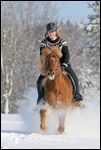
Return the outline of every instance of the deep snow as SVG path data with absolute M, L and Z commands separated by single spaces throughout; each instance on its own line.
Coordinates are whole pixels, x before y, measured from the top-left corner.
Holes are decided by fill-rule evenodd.
M 100 149 L 100 98 L 100 94 L 97 90 L 96 92 L 92 89 L 89 90 L 91 91 L 87 91 L 84 97 L 84 101 L 86 106 L 86 108 L 82 109 L 77 108 L 73 110 L 70 107 L 67 111 L 65 126 L 65 131 L 61 136 L 57 131 L 58 125 L 58 121 L 57 117 L 58 111 L 53 112 L 51 109 L 49 110 L 47 123 L 48 125 L 48 132 L 44 132 L 40 130 L 39 125 L 40 127 L 39 110 L 34 108 L 36 108 L 36 101 L 37 95 L 36 91 L 31 88 L 30 91 L 26 91 L 24 95 L 25 99 L 19 108 L 19 114 L 6 115 L 2 114 L 1 117 L 1 145 L 2 149 Z

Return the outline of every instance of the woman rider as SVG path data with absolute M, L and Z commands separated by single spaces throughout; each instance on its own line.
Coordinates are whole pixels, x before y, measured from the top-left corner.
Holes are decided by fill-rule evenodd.
M 57 31 L 57 27 L 55 23 L 53 22 L 49 22 L 51 23 L 48 23 L 46 27 L 46 31 L 45 38 L 42 40 L 40 48 L 40 57 L 42 54 L 42 50 L 43 48 L 52 46 L 56 46 L 60 48 L 63 55 L 61 59 L 60 60 L 61 65 L 62 69 L 64 69 L 69 75 L 72 80 L 73 85 L 74 89 L 74 98 L 75 102 L 79 104 L 80 107 L 83 107 L 84 105 L 82 101 L 83 101 L 83 98 L 79 91 L 79 85 L 77 76 L 71 66 L 70 61 L 70 57 L 68 48 L 67 43 L 63 38 L 58 35 Z M 37 82 L 37 88 L 38 96 L 37 103 L 38 105 L 41 100 L 43 96 L 43 90 L 42 81 L 45 77 L 45 76 L 41 74 L 38 79 Z

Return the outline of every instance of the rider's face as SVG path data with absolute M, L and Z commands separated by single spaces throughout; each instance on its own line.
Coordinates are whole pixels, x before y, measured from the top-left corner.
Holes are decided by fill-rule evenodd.
M 51 31 L 53 32 L 48 32 L 48 34 L 49 38 L 55 40 L 57 38 L 56 31 Z

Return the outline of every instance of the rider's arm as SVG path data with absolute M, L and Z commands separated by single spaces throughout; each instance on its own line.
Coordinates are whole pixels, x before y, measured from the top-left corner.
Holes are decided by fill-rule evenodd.
M 47 46 L 45 38 L 44 40 L 42 40 L 40 47 L 40 57 L 41 65 L 44 65 L 44 59 L 42 53 L 42 49 L 46 47 Z
M 46 41 L 46 39 L 45 39 L 43 40 L 42 41 L 40 47 L 40 57 L 42 53 L 42 49 L 46 47 L 47 46 Z
M 70 58 L 68 47 L 68 45 L 67 47 L 66 45 L 62 47 L 62 52 L 63 56 L 60 61 L 62 66 L 68 67 L 69 62 Z

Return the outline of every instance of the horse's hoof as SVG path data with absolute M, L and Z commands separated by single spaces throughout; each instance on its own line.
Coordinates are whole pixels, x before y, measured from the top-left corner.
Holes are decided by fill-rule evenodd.
M 62 133 L 64 132 L 64 128 L 63 127 L 59 127 L 58 130 L 61 134 Z
M 44 125 L 41 124 L 40 126 L 41 130 L 46 131 L 48 131 L 48 128 Z

